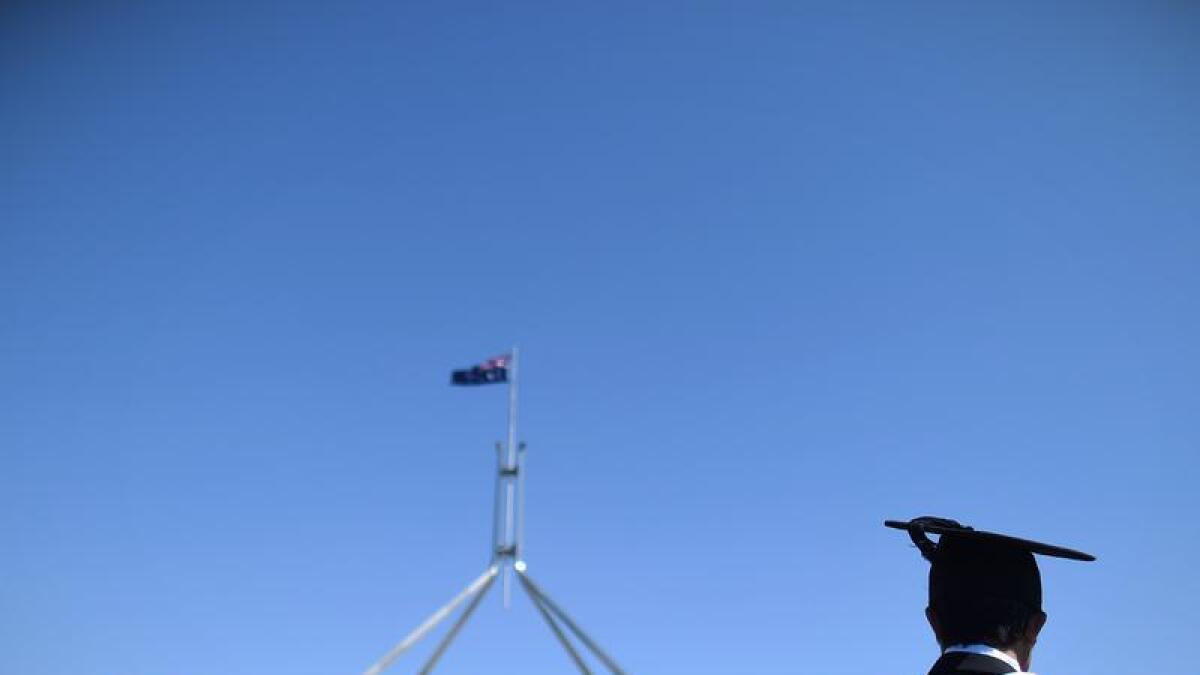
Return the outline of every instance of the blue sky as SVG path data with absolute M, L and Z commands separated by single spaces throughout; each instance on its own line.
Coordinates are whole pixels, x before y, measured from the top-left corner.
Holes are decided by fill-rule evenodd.
M 504 388 L 451 389 L 448 372 L 520 344 L 523 351 L 522 436 L 529 444 L 529 572 L 633 673 L 924 672 L 937 653 L 922 617 L 925 563 L 882 519 L 932 514 L 1092 551 L 1098 564 L 1043 563 L 1049 623 L 1033 662 L 1039 673 L 1183 670 L 1196 624 L 1200 375 L 1199 12 L 1185 2 L 622 4 L 177 3 L 8 3 L 0 12 L 0 571 L 0 671 L 25 674 L 358 673 L 486 566 L 493 444 L 504 432 Z M 568 672 L 569 663 L 523 598 L 508 613 L 491 597 L 438 672 Z

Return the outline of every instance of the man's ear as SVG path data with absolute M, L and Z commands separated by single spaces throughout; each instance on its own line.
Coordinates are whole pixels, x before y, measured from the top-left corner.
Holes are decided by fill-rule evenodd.
M 1026 627 L 1024 638 L 1026 643 L 1030 646 L 1036 644 L 1038 636 L 1045 624 L 1047 619 L 1046 613 L 1039 611 L 1031 617 Z
M 940 647 L 945 645 L 942 640 L 940 627 L 936 613 L 931 607 L 927 607 L 925 611 L 925 615 Z

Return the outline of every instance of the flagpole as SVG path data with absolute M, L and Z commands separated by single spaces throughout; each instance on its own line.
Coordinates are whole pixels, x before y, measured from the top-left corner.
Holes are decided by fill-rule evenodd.
M 455 370 L 451 373 L 451 385 L 481 385 L 504 382 L 509 386 L 507 445 L 496 440 L 496 474 L 494 488 L 491 558 L 488 569 L 449 602 L 440 608 L 367 670 L 363 675 L 379 675 L 399 657 L 428 635 L 464 602 L 469 603 L 443 637 L 419 672 L 428 675 L 439 662 L 483 600 L 498 575 L 504 574 L 504 606 L 510 608 L 511 579 L 514 574 L 533 604 L 583 675 L 591 675 L 591 671 L 563 628 L 559 626 L 560 622 L 598 659 L 615 675 L 624 675 L 624 671 L 557 605 L 527 576 L 524 555 L 524 476 L 526 445 L 518 441 L 518 349 L 515 345 L 509 354 L 492 358 L 469 369 Z
M 509 466 L 515 464 L 516 454 L 517 416 L 519 364 L 518 347 L 512 347 L 511 375 L 509 382 L 508 436 Z
M 517 356 L 518 348 L 513 346 L 513 379 L 511 397 L 511 403 L 510 448 L 514 448 L 514 465 L 517 469 L 516 484 L 516 520 L 514 538 L 514 563 L 523 560 L 524 522 L 525 455 L 526 447 L 524 443 L 518 440 L 516 424 L 517 420 L 517 398 L 516 393 L 517 379 Z
M 516 446 L 518 415 L 519 347 L 514 345 L 511 351 L 509 386 L 508 427 L 506 455 L 506 467 L 517 472 L 519 481 L 520 466 Z M 506 491 L 506 504 L 505 543 L 512 542 L 514 547 L 513 553 L 519 557 L 519 531 L 514 531 L 514 511 L 515 485 L 510 481 Z M 503 585 L 504 606 L 507 610 L 511 605 L 511 587 L 512 559 L 505 563 Z

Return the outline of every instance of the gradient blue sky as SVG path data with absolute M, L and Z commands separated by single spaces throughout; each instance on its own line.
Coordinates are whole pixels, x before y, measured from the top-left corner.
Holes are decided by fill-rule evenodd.
M 1199 616 L 1200 464 L 1200 12 L 1193 3 L 430 3 L 7 2 L 0 13 L 0 673 L 19 675 L 356 674 L 486 566 L 493 442 L 504 433 L 504 388 L 451 389 L 447 373 L 519 343 L 524 351 L 523 431 L 529 446 L 529 571 L 634 673 L 923 673 L 936 654 L 922 616 L 925 564 L 882 520 L 931 513 L 1094 551 L 1098 564 L 1044 563 L 1049 622 L 1033 664 L 1042 673 L 1187 671 Z M 506 613 L 493 595 L 438 672 L 555 673 L 571 667 L 524 599 Z

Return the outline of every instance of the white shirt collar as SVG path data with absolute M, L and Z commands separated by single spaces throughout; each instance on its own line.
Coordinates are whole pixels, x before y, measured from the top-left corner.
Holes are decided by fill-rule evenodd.
M 1016 672 L 1011 675 L 1034 675 L 1031 673 L 1022 672 L 1019 662 L 1009 654 L 985 644 L 959 644 L 945 648 L 942 653 L 950 653 L 959 652 L 977 654 L 983 655 L 998 659 L 1006 663 L 1013 668 Z

